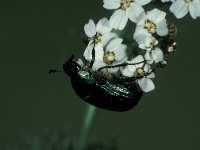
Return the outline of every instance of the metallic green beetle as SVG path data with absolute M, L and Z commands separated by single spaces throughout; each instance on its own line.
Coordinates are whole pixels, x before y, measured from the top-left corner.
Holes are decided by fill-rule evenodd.
M 84 100 L 89 103 L 97 107 L 113 111 L 117 111 L 121 112 L 130 110 L 132 108 L 138 103 L 141 98 L 143 94 L 143 92 L 138 86 L 133 78 L 128 78 L 120 77 L 109 80 L 108 79 L 99 77 L 99 73 L 97 72 L 90 72 L 90 70 L 82 68 L 77 62 L 73 61 L 73 55 L 70 59 L 63 64 L 63 69 L 66 74 L 71 78 L 71 82 L 74 89 L 77 94 L 78 95 Z

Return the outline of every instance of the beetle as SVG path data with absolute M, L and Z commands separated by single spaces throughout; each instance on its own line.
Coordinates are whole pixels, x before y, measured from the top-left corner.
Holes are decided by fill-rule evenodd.
M 122 76 L 114 75 L 110 78 L 102 75 L 102 70 L 109 68 L 121 67 L 129 65 L 133 65 L 146 62 L 146 61 L 135 63 L 124 63 L 112 66 L 112 65 L 108 66 L 104 66 L 100 68 L 96 71 L 90 71 L 93 65 L 95 60 L 95 52 L 94 48 L 96 43 L 92 43 L 94 44 L 92 51 L 92 58 L 88 66 L 83 67 L 73 60 L 74 56 L 73 54 L 63 65 L 63 70 L 71 79 L 71 83 L 74 90 L 78 96 L 90 104 L 100 108 L 112 111 L 116 111 L 121 112 L 127 111 L 131 109 L 136 105 L 137 105 L 143 94 L 143 92 L 137 83 L 137 79 L 144 77 L 126 77 Z M 49 70 L 49 73 L 61 72 L 63 71 Z M 155 70 L 151 70 L 153 71 L 144 74 L 144 76 L 147 76 Z
M 121 112 L 130 110 L 132 108 L 138 103 L 141 98 L 143 94 L 143 92 L 138 86 L 134 80 L 133 78 L 117 77 L 116 76 L 113 80 L 105 78 L 99 77 L 100 75 L 98 71 L 96 72 L 92 72 L 88 69 L 81 67 L 78 63 L 73 60 L 73 54 L 72 57 L 67 61 L 63 64 L 63 69 L 66 74 L 71 78 L 71 83 L 73 88 L 78 96 L 90 104 L 100 108 L 108 110 Z M 121 64 L 120 66 L 126 65 L 128 64 Z M 102 67 L 101 69 L 108 68 L 106 67 Z M 115 67 L 119 67 L 119 65 L 117 66 L 112 66 Z

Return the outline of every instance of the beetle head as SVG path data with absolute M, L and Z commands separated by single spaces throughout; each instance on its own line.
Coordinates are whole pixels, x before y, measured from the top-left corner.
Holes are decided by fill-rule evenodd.
M 81 67 L 77 62 L 73 61 L 73 59 L 74 55 L 72 55 L 70 59 L 63 64 L 63 69 L 66 74 L 71 77 L 72 77 L 77 75 L 79 70 L 81 69 Z

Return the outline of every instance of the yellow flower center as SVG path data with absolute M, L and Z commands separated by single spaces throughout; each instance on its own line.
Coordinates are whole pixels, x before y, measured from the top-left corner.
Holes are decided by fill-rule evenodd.
M 149 52 L 153 52 L 151 51 L 155 50 L 156 47 L 158 43 L 157 39 L 156 41 L 154 41 L 148 44 L 150 45 L 146 46 L 147 49 L 152 50 Z
M 121 7 L 119 7 L 123 10 L 127 10 L 125 9 L 129 8 L 131 3 L 135 1 L 133 0 L 121 0 Z
M 115 53 L 114 52 L 110 52 L 108 51 L 104 53 L 103 59 L 104 63 L 108 64 L 106 65 L 111 65 L 115 60 Z
M 149 33 L 154 34 L 156 31 L 156 24 L 155 24 L 149 20 L 146 20 L 145 23 L 144 28 L 146 28 L 147 29 Z
M 93 39 L 95 43 L 96 44 L 100 42 L 101 42 L 101 37 L 102 37 L 101 33 L 99 33 L 97 32 L 93 37 Z
M 142 69 L 144 68 L 137 68 L 135 72 L 134 73 L 134 77 L 143 77 L 145 73 L 146 72 Z
M 194 0 L 183 0 L 187 3 L 190 3 Z
M 150 48 L 151 50 L 155 49 L 155 45 L 152 43 L 151 42 L 147 48 Z

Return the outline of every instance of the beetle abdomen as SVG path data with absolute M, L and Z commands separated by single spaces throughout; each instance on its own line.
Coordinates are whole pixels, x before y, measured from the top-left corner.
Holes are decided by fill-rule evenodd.
M 89 72 L 82 70 L 83 71 L 79 71 L 78 76 L 74 77 L 71 77 L 71 79 L 72 85 L 76 93 L 83 99 L 87 102 L 97 107 L 109 110 L 116 111 L 127 111 L 137 104 L 139 100 L 140 100 L 143 93 L 136 85 L 137 84 L 126 85 L 118 84 L 105 79 L 106 80 L 99 80 L 97 79 Z
M 98 96 L 94 96 L 94 100 L 96 97 L 96 101 L 92 102 L 99 107 L 110 110 L 115 111 L 127 111 L 129 110 L 136 105 L 141 98 L 141 97 L 143 93 L 141 90 L 136 89 L 135 85 L 131 85 L 131 87 L 126 87 L 125 85 L 117 84 L 109 81 L 105 81 L 107 82 L 102 84 L 98 82 L 97 81 L 96 87 L 96 91 L 94 88 L 93 92 Z

